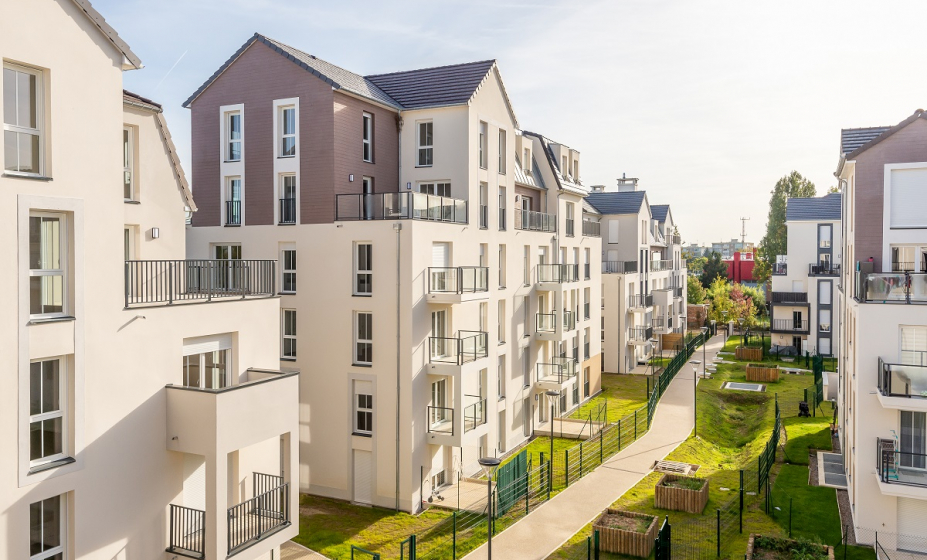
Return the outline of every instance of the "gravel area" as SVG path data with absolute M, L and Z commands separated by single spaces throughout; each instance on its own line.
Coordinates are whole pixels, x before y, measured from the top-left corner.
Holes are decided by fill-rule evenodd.
M 841 519 L 841 530 L 853 527 L 852 512 L 847 490 L 838 489 L 836 492 L 837 496 L 838 506 Z M 857 545 L 854 530 L 848 530 L 848 535 L 846 536 L 849 545 Z
M 813 449 L 809 449 L 809 480 L 808 482 L 809 486 L 819 486 L 818 456 L 817 450 Z

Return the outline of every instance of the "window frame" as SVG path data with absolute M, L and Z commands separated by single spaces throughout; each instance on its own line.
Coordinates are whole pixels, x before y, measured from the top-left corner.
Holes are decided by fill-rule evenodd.
M 200 352 L 186 353 L 182 356 L 183 360 L 183 373 L 182 386 L 188 388 L 204 390 L 219 390 L 228 388 L 234 385 L 234 375 L 232 375 L 232 361 L 233 357 L 231 348 L 221 348 L 214 350 L 208 350 Z M 210 377 L 210 387 L 206 384 L 208 370 L 206 363 L 206 355 L 214 353 L 224 353 L 225 358 L 224 365 L 224 380 L 216 386 L 215 379 L 222 379 Z M 189 384 L 187 359 L 195 356 L 198 360 L 198 373 L 199 381 L 198 385 L 193 385 Z
M 352 296 L 369 297 L 373 295 L 372 282 L 373 271 L 372 266 L 372 242 L 360 241 L 354 243 L 353 254 L 353 265 Z M 361 249 L 366 246 L 366 254 L 365 256 L 367 268 L 361 268 Z M 366 276 L 366 284 L 369 291 L 361 291 L 359 280 L 362 276 Z
M 368 436 L 373 436 L 373 413 L 374 407 L 372 394 L 355 392 L 353 400 L 354 411 L 353 418 L 353 433 Z M 362 414 L 369 425 L 369 429 L 361 428 L 359 420 Z
M 416 121 L 416 163 L 415 167 L 432 167 L 434 164 L 434 141 L 433 120 Z M 428 144 L 423 143 L 423 134 L 429 140 Z M 425 157 L 425 161 L 423 164 L 423 154 Z M 425 131 L 422 130 L 425 126 Z
M 502 175 L 506 175 L 506 152 L 507 136 L 505 128 L 500 128 L 498 132 L 498 167 L 497 172 Z
M 2 116 L 2 129 L 4 133 L 4 145 L 6 132 L 11 132 L 17 135 L 17 141 L 19 134 L 26 134 L 38 137 L 37 171 L 31 172 L 19 170 L 19 151 L 17 145 L 17 169 L 8 169 L 6 160 L 4 155 L 3 174 L 28 177 L 45 177 L 47 168 L 45 160 L 46 152 L 46 139 L 45 132 L 47 127 L 45 109 L 44 72 L 39 69 L 4 61 L 1 69 L 28 75 L 35 77 L 35 128 L 9 123 Z M 14 103 L 14 113 L 18 113 L 18 98 Z M 6 80 L 4 76 L 0 83 Z
M 67 361 L 64 356 L 48 357 L 30 361 L 30 409 L 27 422 L 30 435 L 29 458 L 29 467 L 33 468 L 50 463 L 69 457 L 68 440 L 70 424 L 68 417 L 68 402 L 69 404 Z M 44 363 L 57 362 L 58 408 L 53 411 L 45 411 L 33 414 L 31 410 L 32 394 L 32 364 L 40 364 L 39 378 L 40 384 L 44 388 Z M 61 439 L 61 452 L 42 456 L 36 459 L 32 458 L 33 452 L 31 439 L 32 425 L 36 423 L 41 423 L 58 418 L 61 419 L 60 435 Z M 43 392 L 40 388 L 39 401 L 43 400 Z
M 40 505 L 40 513 L 39 518 L 42 520 L 40 524 L 40 540 L 45 541 L 44 536 L 46 532 L 46 525 L 44 521 L 45 517 L 44 513 L 45 503 L 51 500 L 58 500 L 58 545 L 29 556 L 29 560 L 44 560 L 59 555 L 65 560 L 67 557 L 68 515 L 67 499 L 67 494 L 61 494 L 30 503 L 30 534 L 31 530 L 32 507 L 36 505 Z
M 480 169 L 487 169 L 488 162 L 487 161 L 487 154 L 488 148 L 487 144 L 488 128 L 488 124 L 484 121 L 479 121 L 478 128 L 478 164 Z
M 373 313 L 368 311 L 355 311 L 353 325 L 353 358 L 352 363 L 355 365 L 368 366 L 372 366 L 373 333 L 372 322 L 372 317 Z M 362 317 L 366 317 L 368 334 L 368 338 L 362 338 L 360 330 Z M 359 351 L 362 344 L 367 347 L 367 353 L 368 360 L 362 360 Z
M 298 353 L 297 330 L 297 309 L 283 308 L 281 312 L 281 360 L 296 360 Z M 290 352 L 287 351 L 288 341 L 291 341 L 292 346 Z M 289 333 L 287 326 L 292 325 L 292 333 Z M 289 319 L 291 314 L 292 320 Z
M 225 177 L 224 194 L 224 199 L 222 211 L 224 219 L 223 225 L 228 226 L 244 225 L 243 182 L 243 178 L 240 174 L 230 175 Z M 238 219 L 237 223 L 229 221 L 228 202 L 238 202 Z M 237 197 L 232 196 L 235 191 L 232 184 L 236 181 L 238 182 L 237 193 Z
M 28 273 L 31 285 L 31 278 L 51 276 L 61 276 L 61 311 L 46 313 L 32 313 L 32 304 L 30 292 L 30 319 L 45 319 L 63 317 L 69 317 L 69 277 L 68 273 L 69 265 L 69 242 L 70 236 L 68 214 L 63 212 L 39 211 L 30 211 L 29 216 L 31 229 L 31 219 L 35 217 L 40 218 L 53 217 L 59 219 L 59 238 L 58 242 L 59 254 L 58 260 L 60 269 L 33 269 L 30 262 Z M 31 260 L 31 249 L 29 257 Z M 40 289 L 40 298 L 42 293 Z
M 281 289 L 280 293 L 285 294 L 293 294 L 297 293 L 297 251 L 295 247 L 284 247 L 281 251 Z M 288 276 L 291 276 L 292 286 L 292 290 L 286 289 Z M 292 256 L 292 263 L 290 261 Z M 288 266 L 292 264 L 292 267 Z
M 278 123 L 277 128 L 279 142 L 278 147 L 277 157 L 283 159 L 295 157 L 298 149 L 298 118 L 296 106 L 292 105 L 279 105 L 277 108 Z M 286 132 L 286 127 L 287 121 L 286 116 L 288 111 L 293 111 L 293 129 L 290 133 Z M 292 138 L 292 154 L 286 154 L 286 141 Z
M 364 111 L 362 114 L 362 158 L 364 162 L 373 163 L 374 159 L 373 132 L 374 134 L 374 114 Z
M 243 159 L 243 124 L 242 111 L 238 110 L 231 110 L 224 113 L 225 142 L 224 157 L 224 162 L 241 162 Z M 232 137 L 233 130 L 232 123 L 233 117 L 237 117 L 238 127 L 238 139 Z M 233 159 L 233 144 L 238 144 L 238 157 Z
M 123 130 L 124 136 L 123 140 L 124 162 L 124 201 L 137 201 L 136 177 L 135 168 L 135 148 L 136 144 L 135 133 L 135 127 L 124 125 Z M 128 187 L 128 193 L 125 191 Z
M 420 193 L 447 198 L 451 198 L 451 181 L 430 181 L 428 182 L 423 182 L 418 184 L 418 192 Z

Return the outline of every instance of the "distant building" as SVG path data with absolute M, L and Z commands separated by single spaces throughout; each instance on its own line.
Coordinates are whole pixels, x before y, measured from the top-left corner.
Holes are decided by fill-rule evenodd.
M 732 238 L 729 242 L 716 242 L 712 244 L 708 252 L 716 252 L 721 254 L 722 258 L 732 258 L 735 253 L 740 252 L 744 252 L 753 253 L 755 249 L 754 243 L 750 242 L 742 242 Z
M 741 251 L 735 252 L 730 258 L 722 257 L 722 260 L 726 266 L 727 274 L 727 278 L 734 283 L 739 283 L 756 286 L 756 282 L 753 276 L 753 271 L 755 264 L 755 256 L 753 250 L 749 251 Z

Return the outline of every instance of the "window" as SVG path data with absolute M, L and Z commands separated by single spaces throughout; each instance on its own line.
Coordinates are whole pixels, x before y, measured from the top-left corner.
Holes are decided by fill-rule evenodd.
M 286 249 L 282 251 L 282 293 L 296 293 L 297 281 L 297 271 L 296 264 L 297 254 L 295 249 Z
M 907 365 L 914 365 L 927 366 L 927 327 L 921 326 L 903 326 L 901 329 L 901 340 L 900 355 L 901 363 Z
M 297 221 L 297 208 L 296 199 L 297 193 L 296 178 L 296 174 L 286 174 L 280 176 L 280 194 L 278 223 L 283 224 L 295 224 Z
M 124 200 L 134 200 L 134 130 L 130 127 L 124 127 L 123 132 L 123 152 L 124 174 Z
M 927 416 L 924 412 L 906 411 L 901 411 L 901 424 L 899 445 L 901 466 L 921 470 L 927 468 L 927 458 L 925 454 L 927 450 Z
M 296 334 L 297 330 L 296 315 L 296 310 L 290 309 L 282 309 L 282 352 L 281 357 L 285 359 L 295 359 L 297 355 Z
M 372 243 L 355 243 L 355 272 L 354 295 L 372 295 Z
M 226 121 L 227 150 L 226 157 L 226 161 L 240 161 L 242 154 L 242 127 L 241 112 L 227 112 Z
M 485 169 L 487 166 L 486 156 L 487 158 L 487 144 L 486 146 L 487 139 L 488 127 L 487 123 L 480 121 L 479 126 L 478 140 L 479 144 L 479 167 Z
M 505 399 L 505 355 L 499 355 L 497 363 L 497 393 L 499 399 Z
M 63 560 L 64 556 L 64 541 L 66 533 L 65 518 L 67 509 L 64 505 L 65 498 L 63 494 L 30 504 L 30 560 L 42 560 L 46 559 Z
M 563 154 L 561 161 L 561 171 L 564 178 L 567 178 L 569 171 L 567 165 L 567 156 Z
M 500 185 L 499 190 L 498 218 L 499 222 L 498 227 L 500 232 L 506 230 L 506 188 Z
M 527 295 L 522 298 L 524 303 L 522 304 L 523 310 L 523 316 L 522 318 L 524 330 L 524 337 L 530 336 L 530 295 Z
M 831 311 L 828 309 L 820 309 L 819 312 L 819 328 L 820 332 L 831 332 Z
M 364 112 L 362 118 L 363 134 L 362 138 L 363 146 L 363 161 L 368 162 L 373 162 L 373 115 L 369 113 Z
M 30 370 L 30 465 L 36 465 L 54 461 L 65 456 L 65 419 L 63 408 L 67 402 L 66 389 L 66 376 L 59 359 L 31 362 Z
M 484 182 L 480 182 L 479 187 L 479 229 L 488 229 L 488 185 Z
M 355 337 L 354 364 L 372 365 L 372 313 L 366 312 L 355 312 Z
M 228 366 L 230 362 L 228 349 L 222 349 L 192 354 L 183 356 L 183 385 L 187 387 L 211 389 L 220 389 L 230 385 Z
M 497 329 L 498 339 L 500 344 L 505 344 L 505 300 L 499 300 L 498 305 L 497 325 Z
M 241 177 L 228 177 L 226 187 L 226 207 L 225 211 L 226 225 L 241 225 L 242 221 L 242 198 Z
M 14 65 L 4 64 L 3 71 L 3 124 L 4 170 L 9 172 L 39 175 L 43 174 L 43 160 L 44 100 L 42 75 L 40 71 Z
M 524 246 L 523 265 L 523 283 L 525 287 L 530 286 L 530 245 Z
M 530 397 L 524 397 L 522 406 L 523 416 L 522 420 L 523 422 L 523 436 L 529 437 L 531 433 L 531 418 L 532 414 L 531 409 L 531 404 Z
M 531 149 L 527 148 L 524 148 L 524 157 L 522 167 L 526 174 L 530 175 L 532 171 Z
M 34 317 L 39 316 L 48 317 L 65 315 L 66 290 L 67 282 L 65 270 L 67 266 L 66 218 L 64 214 L 44 213 L 32 213 L 30 217 L 29 229 L 30 295 L 30 314 Z
M 589 248 L 584 249 L 584 276 L 585 280 L 589 280 L 591 277 L 591 253 Z
M 442 183 L 423 183 L 419 184 L 419 192 L 426 194 L 447 197 L 451 197 L 451 184 L 447 182 Z
M 293 105 L 279 108 L 279 122 L 278 129 L 280 132 L 280 157 L 292 157 L 296 155 L 296 109 Z
M 583 382 L 584 390 L 583 394 L 584 398 L 588 398 L 590 395 L 590 367 L 584 368 Z
M 129 261 L 135 259 L 135 226 L 124 226 L 124 260 Z
M 588 287 L 584 289 L 583 295 L 584 313 L 584 319 L 586 320 L 590 319 L 590 311 L 591 307 L 590 303 L 591 297 L 591 289 Z
M 572 173 L 574 182 L 578 182 L 579 180 L 579 161 L 574 159 L 573 164 L 573 171 Z
M 570 237 L 574 237 L 574 204 L 567 201 L 566 206 L 566 235 Z
M 504 244 L 500 244 L 499 249 L 498 261 L 499 273 L 499 288 L 505 288 L 506 284 L 506 247 Z
M 433 165 L 433 123 L 429 121 L 427 122 L 419 122 L 417 129 L 417 152 L 418 150 L 417 166 L 421 167 Z
M 522 348 L 523 379 L 523 387 L 530 387 L 530 356 L 529 351 L 527 347 Z
M 498 143 L 499 143 L 498 150 L 498 173 L 502 174 L 506 174 L 506 132 L 504 129 L 500 129 Z
M 357 393 L 355 396 L 355 422 L 354 431 L 359 434 L 372 435 L 372 417 L 373 413 L 372 394 L 367 394 Z
M 818 224 L 818 232 L 819 248 L 825 249 L 826 248 L 831 248 L 832 226 L 829 224 Z

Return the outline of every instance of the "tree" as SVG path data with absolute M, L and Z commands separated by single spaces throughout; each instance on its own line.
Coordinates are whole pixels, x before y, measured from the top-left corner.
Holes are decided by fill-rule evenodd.
M 703 266 L 703 270 L 699 280 L 706 289 L 710 287 L 717 277 L 727 278 L 727 265 L 722 261 L 720 253 L 711 252 Z
M 753 272 L 753 277 L 759 286 L 762 286 L 766 284 L 770 281 L 772 273 L 772 267 L 770 263 L 766 258 L 764 249 L 762 247 L 758 247 L 755 253 L 755 262 Z
M 695 305 L 704 304 L 706 297 L 706 291 L 697 277 L 692 275 L 687 275 L 687 303 Z
M 751 299 L 756 310 L 756 315 L 761 316 L 765 315 L 766 306 L 765 293 L 758 287 L 753 287 L 740 284 L 735 284 L 740 287 L 744 294 Z
M 699 256 L 697 257 L 688 258 L 687 261 L 686 266 L 689 272 L 700 276 L 703 270 L 704 265 L 707 260 L 706 257 Z
M 827 190 L 827 194 L 839 193 L 840 191 L 839 187 L 837 185 L 833 185 Z
M 776 184 L 770 198 L 766 233 L 760 244 L 769 263 L 774 262 L 777 256 L 787 254 L 786 206 L 788 198 L 810 198 L 816 195 L 815 185 L 806 179 L 796 171 L 792 171 L 789 175 L 782 177 Z
M 744 327 L 754 327 L 757 323 L 756 317 L 757 313 L 757 305 L 754 300 L 755 294 L 751 295 L 748 288 L 739 284 L 731 284 L 725 278 L 717 277 L 706 292 L 710 302 L 708 319 L 722 323 L 727 320 L 736 322 L 739 318 L 744 318 Z

